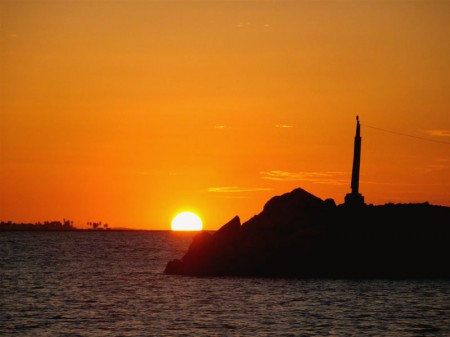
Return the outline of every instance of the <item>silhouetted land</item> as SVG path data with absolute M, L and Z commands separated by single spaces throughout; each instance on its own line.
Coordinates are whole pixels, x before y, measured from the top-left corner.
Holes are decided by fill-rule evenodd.
M 201 276 L 256 276 L 279 277 L 373 278 L 450 278 L 450 207 L 431 205 L 427 203 L 419 204 L 388 204 L 376 206 L 370 205 L 351 207 L 344 205 L 336 205 L 332 199 L 322 200 L 301 189 L 296 189 L 289 193 L 272 198 L 265 206 L 262 212 L 241 225 L 239 217 L 234 218 L 213 234 L 202 232 L 195 236 L 187 252 L 181 260 L 176 259 L 167 264 L 165 273 Z
M 87 229 L 80 229 L 75 227 L 73 221 L 64 219 L 63 221 L 49 221 L 33 223 L 15 223 L 10 221 L 6 222 L 0 222 L 0 231 L 65 231 L 94 230 L 96 231 L 101 230 L 110 230 L 108 224 L 103 224 L 103 226 L 101 222 L 88 222 L 87 225 L 91 228 Z
M 8 222 L 0 222 L 0 231 L 73 231 L 78 230 L 74 226 L 72 221 L 68 220 L 64 220 L 63 222 L 59 221 L 48 221 L 41 223 L 40 222 L 34 223 L 14 223 L 10 221 Z

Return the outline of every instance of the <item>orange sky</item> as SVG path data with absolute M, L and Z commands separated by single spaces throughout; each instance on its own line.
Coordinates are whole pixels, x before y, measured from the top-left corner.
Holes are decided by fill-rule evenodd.
M 340 204 L 349 191 L 356 114 L 360 116 L 362 127 L 361 191 L 367 203 L 380 204 L 388 202 L 425 202 L 450 206 L 450 1 L 233 1 L 229 0 L 139 1 L 15 1 L 1 0 L 0 10 L 0 220 L 22 222 L 71 219 L 79 226 L 91 221 L 104 221 L 115 227 L 169 229 L 172 216 L 187 209 L 200 215 L 206 229 L 217 229 L 236 214 L 244 221 L 261 211 L 268 198 L 301 187 L 321 198 L 333 198 Z M 414 137 L 385 132 L 368 126 L 381 128 Z

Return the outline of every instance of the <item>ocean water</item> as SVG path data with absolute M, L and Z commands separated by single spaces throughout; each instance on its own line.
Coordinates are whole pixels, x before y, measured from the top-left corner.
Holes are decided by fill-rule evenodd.
M 239 278 L 201 278 L 167 275 L 163 273 L 166 263 L 175 258 L 181 258 L 191 242 L 192 233 L 147 231 L 142 232 L 0 232 L 0 336 L 397 336 L 450 336 L 450 281 L 363 280 Z

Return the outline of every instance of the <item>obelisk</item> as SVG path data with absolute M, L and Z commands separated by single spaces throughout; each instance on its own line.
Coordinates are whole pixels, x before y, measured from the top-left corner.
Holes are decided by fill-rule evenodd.
M 345 204 L 355 206 L 364 205 L 364 198 L 359 192 L 359 176 L 360 168 L 361 148 L 361 144 L 360 127 L 359 118 L 360 117 L 356 116 L 357 125 L 356 126 L 356 133 L 354 143 L 354 151 L 352 172 L 351 183 L 351 193 L 346 194 L 345 199 Z

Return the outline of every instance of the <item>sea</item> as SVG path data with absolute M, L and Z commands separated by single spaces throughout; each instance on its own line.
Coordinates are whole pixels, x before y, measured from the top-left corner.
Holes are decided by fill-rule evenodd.
M 396 336 L 450 336 L 450 280 L 366 280 L 275 278 L 202 277 L 166 275 L 163 270 L 169 260 L 182 257 L 187 250 L 194 234 L 189 232 L 153 231 L 106 231 L 32 232 L 0 232 L 0 336 Z

